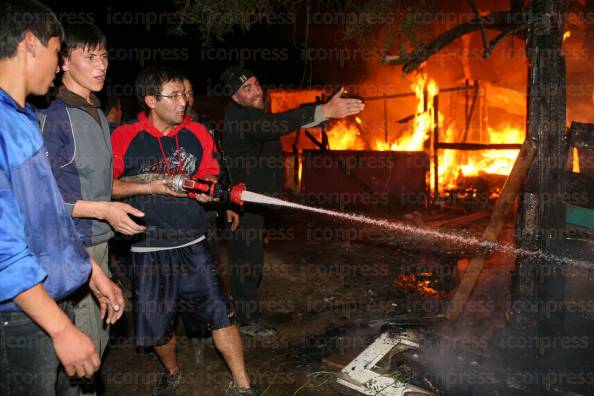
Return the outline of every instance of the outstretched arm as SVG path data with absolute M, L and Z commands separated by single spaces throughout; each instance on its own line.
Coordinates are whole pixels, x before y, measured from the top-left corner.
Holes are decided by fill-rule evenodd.
M 243 108 L 238 120 L 226 120 L 228 131 L 238 131 L 244 136 L 252 140 L 259 140 L 263 141 L 276 139 L 295 130 L 305 127 L 313 127 L 326 120 L 346 117 L 352 115 L 357 114 L 363 110 L 365 106 L 363 102 L 359 99 L 353 98 L 343 98 L 344 88 L 341 88 L 327 103 L 316 106 L 306 106 L 285 112 L 279 113 L 269 113 L 257 108 Z
M 342 96 L 345 91 L 344 86 L 326 103 L 319 106 L 321 109 L 326 119 L 332 119 L 341 118 L 357 114 L 363 110 L 365 106 L 362 100 L 354 98 L 343 98 Z

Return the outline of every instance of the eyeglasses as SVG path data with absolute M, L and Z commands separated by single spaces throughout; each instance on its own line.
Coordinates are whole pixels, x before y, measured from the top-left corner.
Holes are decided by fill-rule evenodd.
M 184 100 L 187 100 L 189 96 L 193 95 L 193 91 L 182 91 L 184 92 L 174 93 L 176 94 L 167 95 L 159 94 L 158 96 L 162 98 L 165 98 L 171 101 L 178 101 L 182 98 L 184 98 Z

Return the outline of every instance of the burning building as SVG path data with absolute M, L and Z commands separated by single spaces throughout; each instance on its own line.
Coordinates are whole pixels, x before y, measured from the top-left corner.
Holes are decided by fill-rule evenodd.
M 325 180 L 344 180 L 330 184 L 335 188 L 352 184 L 350 191 L 366 191 L 365 180 L 377 181 L 374 186 L 368 186 L 367 190 L 391 193 L 398 197 L 408 193 L 421 194 L 435 202 L 445 199 L 469 199 L 475 202 L 481 199 L 486 203 L 496 197 L 510 171 L 525 136 L 524 127 L 501 121 L 499 116 L 493 116 L 493 126 L 489 122 L 489 112 L 496 114 L 506 108 L 510 109 L 512 120 L 525 115 L 525 96 L 513 90 L 491 84 L 465 81 L 462 85 L 440 89 L 436 81 L 423 72 L 410 83 L 409 92 L 384 92 L 380 95 L 365 96 L 365 85 L 350 87 L 351 94 L 362 98 L 367 104 L 366 110 L 359 116 L 331 122 L 321 128 L 312 129 L 283 138 L 284 151 L 293 153 L 293 161 L 289 161 L 291 172 L 287 174 L 288 185 L 299 191 L 327 191 Z M 301 104 L 323 100 L 323 90 L 306 90 L 302 91 L 273 91 L 269 92 L 272 112 L 284 111 Z M 358 158 L 362 169 L 352 176 L 340 177 L 352 171 L 339 166 L 336 158 Z M 389 161 L 390 166 L 379 169 L 361 164 L 360 157 Z M 312 158 L 334 166 L 312 167 Z M 362 179 L 357 182 L 347 181 L 354 178 Z

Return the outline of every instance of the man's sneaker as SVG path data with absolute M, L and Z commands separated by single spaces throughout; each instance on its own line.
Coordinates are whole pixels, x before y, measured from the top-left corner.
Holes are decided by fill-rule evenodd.
M 225 392 L 225 396 L 260 396 L 261 394 L 258 384 L 251 384 L 249 389 L 235 387 L 232 380 L 228 386 Z
M 176 372 L 178 373 L 172 374 L 166 372 L 161 374 L 153 390 L 152 395 L 155 396 L 175 396 L 175 390 L 180 383 L 182 378 L 181 371 Z
M 245 324 L 239 326 L 240 333 L 245 335 L 252 336 L 274 336 L 277 334 L 277 330 L 275 328 L 263 325 L 259 323 L 251 323 Z

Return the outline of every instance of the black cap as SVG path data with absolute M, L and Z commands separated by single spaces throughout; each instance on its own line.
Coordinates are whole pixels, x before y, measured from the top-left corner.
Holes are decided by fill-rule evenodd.
M 220 80 L 223 84 L 224 89 L 226 94 L 230 96 L 234 94 L 247 80 L 255 75 L 250 71 L 240 66 L 233 66 L 226 69 L 220 76 Z

